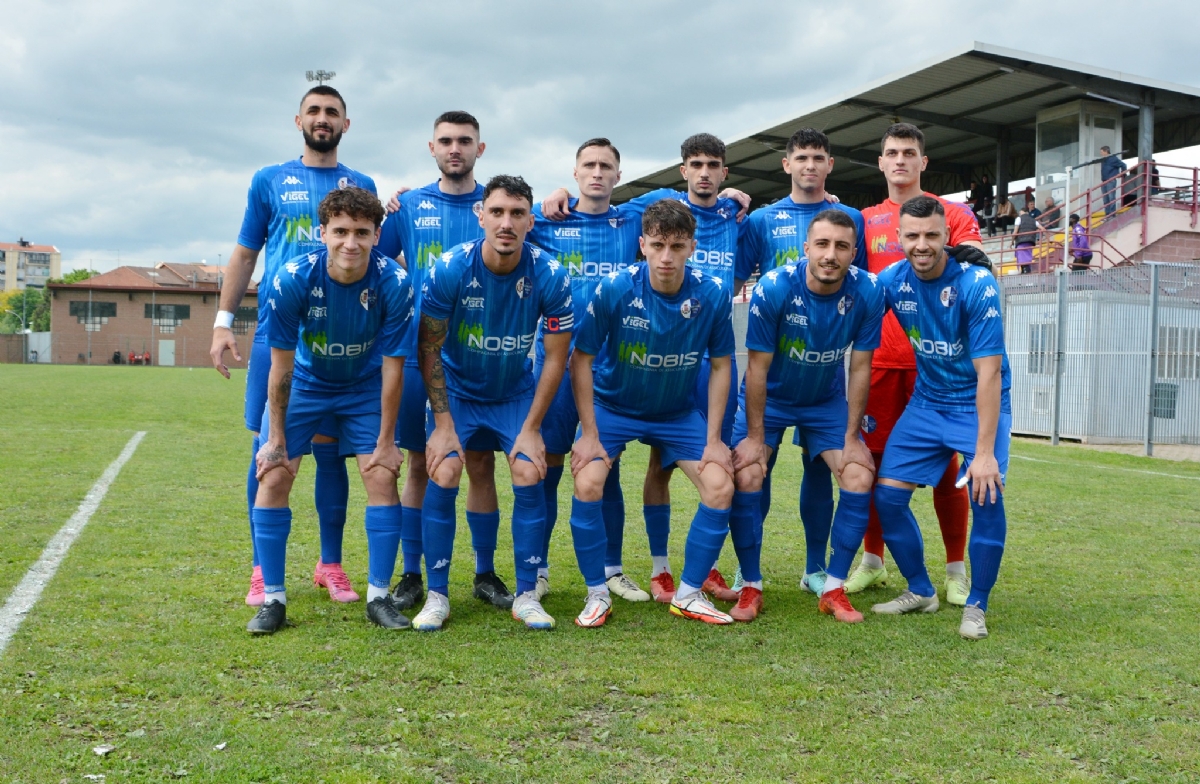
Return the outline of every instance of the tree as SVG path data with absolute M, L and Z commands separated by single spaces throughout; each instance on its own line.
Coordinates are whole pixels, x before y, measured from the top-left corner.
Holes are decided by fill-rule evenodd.
M 50 282 L 59 283 L 63 283 L 70 284 L 84 281 L 100 273 L 87 269 L 76 269 L 64 275 L 61 279 L 53 280 Z
M 48 331 L 50 322 L 49 297 L 45 297 L 39 289 L 27 289 L 10 292 L 3 304 L 3 313 L 0 313 L 0 333 L 12 334 L 21 332 L 23 319 L 26 327 L 34 331 Z

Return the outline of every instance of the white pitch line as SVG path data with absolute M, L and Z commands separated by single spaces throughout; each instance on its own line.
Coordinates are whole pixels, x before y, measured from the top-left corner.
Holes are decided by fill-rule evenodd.
M 1018 455 L 1011 455 L 1011 458 L 1054 465 L 1072 465 L 1089 468 L 1130 472 L 1171 478 L 1200 481 L 1200 477 L 1194 476 L 1178 475 L 1160 472 L 1109 466 L 1095 465 L 1073 461 L 1052 461 L 1034 458 Z
M 138 431 L 130 440 L 116 459 L 110 464 L 85 497 L 76 511 L 48 543 L 37 562 L 31 567 L 0 610 L 0 657 L 26 616 L 34 606 L 66 556 L 68 551 L 99 506 L 123 466 L 131 458 L 146 432 Z

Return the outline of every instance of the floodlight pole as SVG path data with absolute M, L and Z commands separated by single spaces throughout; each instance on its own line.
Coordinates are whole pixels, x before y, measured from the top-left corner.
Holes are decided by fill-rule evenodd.
M 336 72 L 332 71 L 319 70 L 315 71 L 310 70 L 306 72 L 306 79 L 310 82 L 316 81 L 320 85 L 324 85 L 324 83 L 331 80 L 336 76 Z
M 1158 347 L 1158 324 L 1159 282 L 1160 265 L 1149 261 L 1146 266 L 1150 266 L 1149 331 L 1149 342 L 1146 405 L 1146 418 L 1144 432 L 1144 454 L 1148 457 L 1153 456 L 1153 444 L 1156 395 L 1155 396 Z

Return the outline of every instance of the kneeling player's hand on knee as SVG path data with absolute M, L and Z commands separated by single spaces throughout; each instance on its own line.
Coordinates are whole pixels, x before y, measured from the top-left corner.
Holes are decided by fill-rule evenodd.
M 460 458 L 464 456 L 464 451 L 452 426 L 445 427 L 436 426 L 428 439 L 425 452 L 426 458 L 426 470 L 428 475 L 432 477 L 441 463 L 452 453 L 457 453 Z
M 698 468 L 701 474 L 709 463 L 717 464 L 732 478 L 735 474 L 731 450 L 723 442 L 709 442 L 704 449 Z
M 765 474 L 767 470 L 767 456 L 763 441 L 746 437 L 733 450 L 732 458 L 735 471 L 739 471 L 757 463 Z
M 989 454 L 977 454 L 966 471 L 965 478 L 970 481 L 973 499 L 979 506 L 989 502 L 995 503 L 999 493 L 1003 493 L 1003 478 L 999 469 L 998 463 L 994 456 Z
M 268 472 L 276 468 L 282 468 L 294 477 L 295 473 L 289 463 L 286 445 L 269 441 L 263 444 L 256 455 L 256 477 L 260 482 Z
M 513 447 L 508 456 L 510 467 L 515 463 L 519 455 L 523 455 L 531 462 L 537 470 L 541 479 L 546 477 L 545 445 L 539 430 L 522 429 L 515 440 Z
M 869 450 L 863 442 L 856 435 L 852 438 L 847 436 L 837 468 L 837 473 L 840 478 L 847 466 L 853 463 L 862 466 L 871 472 L 875 472 L 874 460 Z
M 606 466 L 611 470 L 612 460 L 603 447 L 597 435 L 589 435 L 585 432 L 573 445 L 571 453 L 571 472 L 574 477 L 596 459 L 603 460 Z
M 393 442 L 377 443 L 377 445 L 363 473 L 378 467 L 384 468 L 394 476 L 398 479 L 403 461 L 403 455 Z

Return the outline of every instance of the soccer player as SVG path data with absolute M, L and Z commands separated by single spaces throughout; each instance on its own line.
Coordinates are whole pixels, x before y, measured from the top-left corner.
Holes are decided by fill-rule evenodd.
M 884 132 L 878 164 L 888 184 L 889 199 L 863 212 L 866 228 L 868 269 L 877 274 L 905 256 L 897 235 L 901 203 L 921 194 L 920 174 L 928 165 L 922 132 L 912 124 L 896 123 Z M 884 317 L 881 343 L 873 358 L 871 393 L 863 423 L 864 438 L 879 466 L 891 431 L 913 393 L 917 369 L 912 348 L 892 312 Z M 948 603 L 960 606 L 966 602 L 969 587 L 964 560 L 967 536 L 969 500 L 964 489 L 955 487 L 959 467 L 956 455 L 951 454 L 942 476 L 934 483 L 933 502 L 946 550 L 946 594 Z M 887 573 L 882 559 L 884 543 L 874 509 L 866 535 L 864 556 L 844 587 L 847 593 L 854 593 L 875 585 L 886 585 Z M 949 244 L 961 249 L 965 246 L 982 248 L 977 220 L 969 206 L 939 200 L 945 210 Z
M 524 240 L 533 223 L 531 190 L 522 178 L 503 175 L 492 178 L 484 190 L 480 221 L 485 239 L 457 246 L 429 268 L 422 298 L 418 348 L 428 396 L 426 454 L 429 477 L 422 514 L 428 595 L 413 624 L 420 631 L 440 630 L 449 614 L 448 582 L 455 529 L 455 501 L 462 472 L 464 448 L 477 435 L 497 442 L 507 454 L 513 483 L 514 504 L 512 524 L 518 593 L 512 605 L 512 616 L 534 629 L 553 629 L 554 619 L 544 611 L 536 595 L 537 568 L 543 548 L 545 449 L 539 427 L 564 373 L 574 324 L 570 280 L 560 265 Z M 543 321 L 545 359 L 536 385 L 528 361 L 540 317 Z
M 673 199 L 685 205 L 697 220 L 694 235 L 696 249 L 688 260 L 693 266 L 719 278 L 731 293 L 741 288 L 735 280 L 735 259 L 740 228 L 738 222 L 749 203 L 749 196 L 734 189 L 720 190 L 729 172 L 725 164 L 726 147 L 720 139 L 710 134 L 701 133 L 688 137 L 681 145 L 681 173 L 687 184 L 686 192 L 663 188 L 642 195 L 620 206 L 638 216 L 650 205 L 664 199 Z M 664 469 L 658 449 L 652 447 L 643 490 L 643 512 L 652 560 L 651 593 L 656 601 L 671 602 L 675 587 L 668 556 L 671 511 L 669 487 L 672 469 Z M 709 361 L 703 358 L 693 395 L 695 404 L 703 416 L 707 416 Z M 720 573 L 714 567 L 703 589 L 726 601 L 737 601 Z M 727 447 L 732 439 L 733 416 L 736 410 L 736 395 L 731 387 L 723 410 L 721 432 Z M 566 214 L 565 203 L 569 195 L 561 188 L 543 203 L 543 211 L 548 218 L 557 219 Z M 610 532 L 610 546 L 617 545 L 616 559 L 611 553 L 605 561 L 619 563 L 620 540 L 613 540 Z
M 1002 491 L 1008 466 L 1011 423 L 1010 392 L 1011 381 L 995 280 L 989 271 L 954 258 L 944 250 L 948 235 L 947 212 L 939 200 L 923 195 L 906 201 L 900 209 L 899 238 L 907 260 L 893 265 L 879 275 L 888 306 L 916 352 L 917 372 L 914 394 L 890 434 L 874 494 L 885 541 L 909 587 L 895 600 L 872 607 L 878 613 L 936 612 L 938 596 L 926 571 L 921 533 L 908 505 L 917 484 L 933 484 L 939 479 L 951 454 L 962 453 L 967 465 L 962 479 L 969 490 L 973 520 L 969 548 L 973 579 L 959 631 L 962 637 L 975 640 L 987 637 L 985 618 L 990 591 L 996 582 L 1007 533 Z
M 778 450 L 785 429 L 794 426 L 808 455 L 824 461 L 837 475 L 841 490 L 834 525 L 835 541 L 845 538 L 851 544 L 838 550 L 845 555 L 830 564 L 821 607 L 826 612 L 827 601 L 846 600 L 840 590 L 867 524 L 874 465 L 858 432 L 868 396 L 872 352 L 878 345 L 884 306 L 882 292 L 873 275 L 853 266 L 858 244 L 857 226 L 851 215 L 840 209 L 825 209 L 808 224 L 803 260 L 767 272 L 755 287 L 748 316 L 747 346 L 749 354 L 734 430 L 736 485 L 729 528 L 744 582 L 730 617 L 751 622 L 762 608 L 761 542 L 761 491 L 770 456 Z M 843 362 L 852 345 L 849 379 L 844 378 Z
M 669 605 L 672 614 L 715 624 L 732 623 L 730 616 L 717 610 L 700 590 L 725 541 L 733 488 L 731 455 L 721 436 L 721 417 L 730 383 L 734 340 L 731 323 L 731 291 L 721 280 L 685 263 L 695 250 L 695 217 L 681 202 L 666 199 L 649 206 L 643 214 L 640 247 L 647 261 L 607 276 L 589 306 L 573 354 L 571 378 L 580 421 L 580 436 L 572 448 L 571 468 L 576 483 L 570 522 L 577 559 L 588 588 L 587 600 L 575 623 L 588 628 L 603 625 L 611 612 L 611 601 L 603 570 L 606 535 L 600 507 L 603 489 L 612 459 L 620 455 L 629 441 L 638 439 L 658 449 L 665 468 L 676 464 L 697 487 L 701 501 L 688 534 L 682 580 Z M 711 359 L 708 421 L 693 407 L 679 406 L 694 388 L 705 351 Z
M 262 281 L 272 281 L 282 264 L 298 255 L 323 249 L 317 206 L 328 192 L 339 188 L 358 187 L 375 193 L 372 179 L 337 162 L 337 146 L 350 125 L 344 100 L 335 88 L 321 84 L 305 93 L 294 121 L 305 142 L 301 158 L 258 170 L 252 180 L 247 199 L 247 207 L 237 242 L 228 262 L 210 353 L 215 369 L 229 379 L 223 357 L 226 350 L 242 361 L 232 329 L 233 318 L 246 291 L 264 243 L 267 249 Z M 332 425 L 320 425 L 311 447 L 316 464 L 315 503 L 320 525 L 320 557 L 314 570 L 313 583 L 327 588 L 333 600 L 345 603 L 359 599 L 342 567 L 342 543 L 349 486 L 343 451 L 332 437 Z M 248 366 L 244 414 L 245 426 L 255 436 L 247 478 L 247 506 L 253 509 L 258 488 L 255 456 L 260 449 L 259 429 L 267 403 L 271 353 L 267 340 L 272 315 L 265 292 L 260 292 L 258 303 L 258 324 Z M 252 546 L 253 569 L 246 604 L 256 606 L 264 602 L 264 584 L 258 549 Z M 251 542 L 256 542 L 253 518 L 250 514 Z
M 252 515 L 265 586 L 264 602 L 246 628 L 253 634 L 272 634 L 286 623 L 285 558 L 292 517 L 288 499 L 303 453 L 323 422 L 336 434 L 341 448 L 355 454 L 367 495 L 365 523 L 368 546 L 368 588 L 367 619 L 387 629 L 408 629 L 410 622 L 395 606 L 388 591 L 398 551 L 401 524 L 397 480 L 403 458 L 394 443 L 396 418 L 401 399 L 404 355 L 416 304 L 408 275 L 394 261 L 372 251 L 385 213 L 373 191 L 348 187 L 330 192 L 319 205 L 319 220 L 326 249 L 296 257 L 275 270 L 263 287 L 263 296 L 272 313 L 267 338 L 272 357 L 269 379 L 269 400 L 260 431 L 264 441 L 256 459 L 259 484 Z
M 448 249 L 483 237 L 479 219 L 484 187 L 475 180 L 474 165 L 486 148 L 477 119 L 465 111 L 448 111 L 435 118 L 429 150 L 442 176 L 434 182 L 399 196 L 399 209 L 384 222 L 378 250 L 393 258 L 404 258 L 418 296 L 418 310 L 427 271 Z M 425 454 L 425 405 L 427 400 L 414 345 L 405 370 L 404 411 L 400 413 L 398 441 L 408 453 L 408 474 L 401 500 L 404 523 L 402 539 L 403 574 L 392 595 L 402 610 L 417 605 L 423 599 L 421 510 L 428 479 Z M 466 469 L 469 479 L 466 514 L 476 560 L 474 596 L 501 608 L 510 609 L 514 597 L 495 572 L 494 559 L 500 517 L 495 486 L 493 451 L 482 448 L 466 453 Z
M 559 221 L 541 220 L 540 205 L 534 207 L 535 221 L 528 240 L 551 254 L 567 271 L 571 279 L 575 321 L 579 324 L 599 282 L 607 275 L 625 268 L 636 261 L 641 230 L 640 207 L 613 207 L 609 199 L 620 178 L 620 153 L 607 138 L 594 138 L 584 142 L 577 151 L 573 176 L 579 188 L 579 199 L 570 199 L 568 216 Z M 568 373 L 562 380 L 541 427 L 547 453 L 547 470 L 544 484 L 546 515 L 542 563 L 538 570 L 538 600 L 549 591 L 549 544 L 558 516 L 558 489 L 564 468 L 564 457 L 571 449 L 579 422 Z M 605 483 L 602 507 L 608 544 L 605 560 L 606 583 L 612 593 L 629 601 L 649 601 L 650 595 L 623 573 L 622 554 L 625 508 L 620 486 L 619 463 L 614 463 Z M 535 363 L 535 377 L 540 378 L 544 357 L 543 332 L 539 331 Z
M 867 262 L 862 213 L 854 208 L 830 201 L 824 185 L 834 166 L 827 135 L 813 128 L 801 128 L 789 138 L 782 164 L 791 181 L 791 194 L 754 212 L 748 217 L 738 245 L 735 278 L 747 281 L 756 271 L 760 274 L 800 260 L 810 223 L 815 216 L 826 209 L 835 209 L 847 213 L 855 227 L 854 265 L 866 271 Z M 820 596 L 823 590 L 829 535 L 834 512 L 831 474 L 827 461 L 815 459 L 807 450 L 802 453 L 803 470 L 799 506 L 806 539 L 806 569 L 800 585 Z M 772 448 L 766 477 L 761 485 L 762 517 L 766 518 L 770 505 L 770 474 L 778 454 L 777 445 Z M 743 575 L 739 574 L 732 587 L 738 591 Z M 796 443 L 800 444 L 801 432 L 796 430 Z

